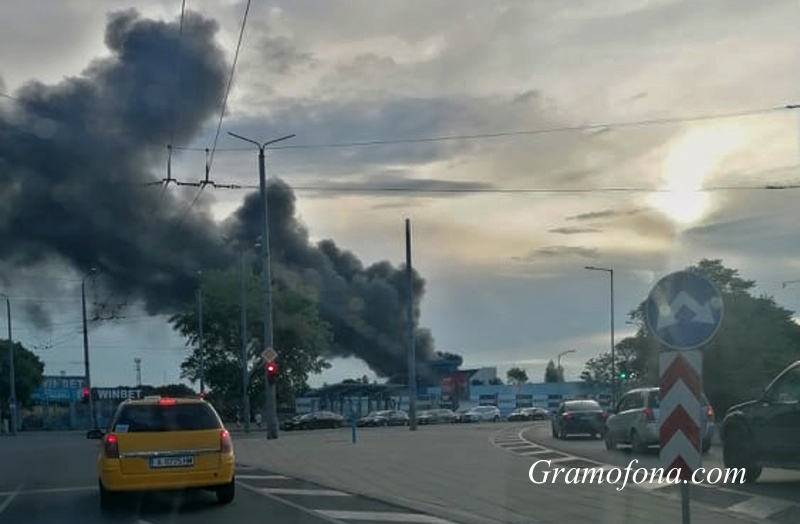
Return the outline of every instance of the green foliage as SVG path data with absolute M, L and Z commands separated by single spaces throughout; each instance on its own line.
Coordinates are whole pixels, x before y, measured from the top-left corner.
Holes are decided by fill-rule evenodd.
M 242 389 L 241 340 L 241 273 L 237 270 L 204 273 L 202 281 L 203 315 L 203 345 L 205 349 L 205 378 L 209 399 L 222 409 L 228 411 L 241 403 Z M 272 310 L 274 346 L 279 355 L 276 361 L 278 366 L 277 395 L 279 405 L 293 404 L 295 396 L 306 390 L 309 373 L 317 373 L 331 366 L 322 356 L 328 352 L 332 338 L 329 326 L 320 319 L 317 303 L 305 295 L 278 282 L 273 285 Z M 247 365 L 249 372 L 248 390 L 253 414 L 265 404 L 265 369 L 259 354 L 264 350 L 261 279 L 257 275 L 248 274 L 245 281 L 247 313 Z M 181 364 L 182 376 L 197 384 L 199 380 L 198 322 L 196 305 L 192 304 L 169 320 L 173 327 L 187 339 L 187 344 L 194 347 L 192 354 Z
M 154 386 L 143 385 L 142 387 L 144 396 L 157 396 L 177 398 L 194 397 L 198 396 L 198 392 L 184 384 L 166 384 L 168 385 Z
M 529 380 L 526 370 L 518 367 L 511 367 L 507 372 L 507 379 L 509 383 L 516 384 L 518 385 L 527 383 Z
M 493 378 L 488 381 L 488 385 L 503 385 L 503 383 L 502 379 L 496 377 L 494 378 Z
M 19 341 L 13 344 L 15 371 L 15 381 L 17 401 L 20 407 L 25 407 L 29 405 L 34 391 L 42 384 L 44 370 L 44 363 L 34 353 L 27 349 Z M 8 340 L 4 339 L 0 341 L 0 413 L 7 415 L 9 400 L 9 373 Z
M 544 376 L 544 382 L 549 383 L 554 383 L 562 381 L 563 373 L 560 373 L 553 360 L 550 360 L 546 368 Z
M 721 260 L 703 260 L 688 269 L 704 276 L 715 284 L 723 296 L 724 316 L 722 325 L 717 335 L 710 343 L 703 347 L 703 379 L 705 392 L 718 413 L 723 413 L 732 405 L 750 399 L 767 385 L 771 379 L 787 365 L 800 358 L 800 327 L 792 319 L 792 312 L 778 305 L 769 296 L 754 296 L 751 292 L 755 285 L 754 281 L 742 279 L 737 270 L 725 267 Z M 645 327 L 644 301 L 630 314 L 630 318 L 641 326 L 636 335 L 622 340 L 616 345 L 617 353 L 627 359 L 630 371 L 635 380 L 626 381 L 625 386 L 629 388 L 635 385 L 658 385 L 658 354 L 665 350 Z M 587 362 L 583 377 L 587 382 L 598 379 L 607 380 L 610 367 L 610 356 L 605 354 Z

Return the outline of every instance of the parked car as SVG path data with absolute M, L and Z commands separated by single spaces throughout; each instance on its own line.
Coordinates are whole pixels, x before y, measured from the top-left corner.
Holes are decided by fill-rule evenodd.
M 721 435 L 723 442 L 723 461 L 726 468 L 741 468 L 745 470 L 745 482 L 754 482 L 759 478 L 764 467 L 800 470 L 800 439 L 798 433 L 800 422 L 800 360 L 786 367 L 767 387 L 760 397 L 731 407 L 727 412 L 721 424 Z
M 408 425 L 409 421 L 409 418 L 406 412 L 398 410 L 387 410 L 383 411 L 373 412 L 362 418 L 357 421 L 357 425 L 361 427 L 396 426 L 401 425 Z
M 465 414 L 471 410 L 473 408 L 461 408 L 455 411 L 455 415 L 454 422 L 457 423 L 464 423 L 468 421 L 466 420 L 465 419 Z
M 303 420 L 308 418 L 309 414 L 300 414 L 288 419 L 283 421 L 280 428 L 284 431 L 291 431 L 301 429 L 301 425 Z
M 534 407 L 528 407 L 526 408 L 520 408 L 511 413 L 506 419 L 510 421 L 522 421 L 545 420 L 551 417 L 548 411 L 542 408 Z
M 324 428 L 339 428 L 345 426 L 345 418 L 341 415 L 328 411 L 318 411 L 303 416 L 298 424 L 298 429 L 305 430 Z
M 479 406 L 470 409 L 463 414 L 463 418 L 464 422 L 481 422 L 488 421 L 499 422 L 501 419 L 501 413 L 498 407 L 494 406 Z
M 588 434 L 595 438 L 603 435 L 605 422 L 608 414 L 596 400 L 569 400 L 561 403 L 552 421 L 552 434 L 554 438 L 563 439 L 575 434 Z
M 616 449 L 618 444 L 628 444 L 636 451 L 643 451 L 649 447 L 660 444 L 659 426 L 660 400 L 659 387 L 647 387 L 630 390 L 622 396 L 606 422 L 605 437 L 607 449 Z M 700 418 L 702 425 L 701 429 L 702 441 L 702 452 L 706 453 L 710 448 L 716 428 L 714 410 L 703 393 Z
M 453 423 L 456 419 L 456 415 L 451 409 L 433 409 L 421 411 L 418 415 L 417 420 L 420 425 L 424 425 L 446 423 Z

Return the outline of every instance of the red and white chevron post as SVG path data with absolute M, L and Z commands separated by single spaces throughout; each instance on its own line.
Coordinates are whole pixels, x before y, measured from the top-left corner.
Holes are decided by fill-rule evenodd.
M 702 466 L 702 434 L 701 406 L 702 392 L 702 353 L 698 350 L 662 352 L 659 357 L 660 379 L 660 410 L 659 414 L 660 452 L 660 459 L 666 476 L 673 469 L 679 469 L 681 480 L 691 481 L 693 472 Z

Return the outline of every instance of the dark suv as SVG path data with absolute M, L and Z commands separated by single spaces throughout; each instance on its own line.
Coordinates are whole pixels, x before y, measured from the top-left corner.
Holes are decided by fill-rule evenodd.
M 763 467 L 772 467 L 788 469 L 800 469 L 800 439 L 797 434 L 800 429 L 800 360 L 786 367 L 769 385 L 759 399 L 746 402 L 729 408 L 723 420 L 720 433 L 723 441 L 723 459 L 726 468 L 744 468 L 746 482 L 754 482 L 759 478 Z

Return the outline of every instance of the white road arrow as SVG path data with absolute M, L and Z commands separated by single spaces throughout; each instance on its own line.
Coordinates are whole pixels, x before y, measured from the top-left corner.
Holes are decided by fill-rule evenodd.
M 716 324 L 711 306 L 710 301 L 703 304 L 699 302 L 685 291 L 680 291 L 671 303 L 667 304 L 660 296 L 658 301 L 659 313 L 657 329 L 660 330 L 664 328 L 672 326 L 678 322 L 675 315 L 683 307 L 687 307 L 696 315 L 690 320 L 695 323 Z

